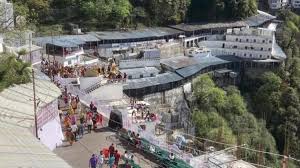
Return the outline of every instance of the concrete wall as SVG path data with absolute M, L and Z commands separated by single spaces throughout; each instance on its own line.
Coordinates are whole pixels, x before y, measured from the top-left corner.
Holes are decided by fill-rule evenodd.
M 158 59 L 136 59 L 132 60 L 120 60 L 119 65 L 120 69 L 134 68 L 151 67 L 159 67 L 160 65 L 160 60 Z
M 178 56 L 182 56 L 184 52 L 183 46 L 182 46 L 181 42 L 175 42 L 171 43 L 167 43 L 163 45 L 162 44 L 159 48 L 161 51 L 161 58 L 164 59 Z
M 241 45 L 239 47 L 235 48 L 233 47 L 238 45 L 234 45 L 236 44 L 232 42 L 220 41 L 203 41 L 199 43 L 201 44 L 199 45 L 204 46 L 210 49 L 212 53 L 212 55 L 235 55 L 242 58 L 247 58 L 262 59 L 266 59 L 271 57 L 271 51 L 268 51 L 269 48 L 263 48 L 263 51 L 251 50 L 251 44 L 247 45 L 248 49 L 243 48 L 241 43 Z M 225 48 L 221 48 L 223 47 L 223 43 Z
M 93 85 L 97 83 L 101 82 L 102 78 L 98 77 L 83 77 L 85 78 L 81 78 L 79 79 L 80 83 L 80 89 L 83 90 L 84 90 Z
M 101 87 L 95 90 L 88 95 L 91 96 L 97 100 L 109 101 L 110 100 L 119 100 L 123 98 L 123 85 L 121 84 L 110 84 L 102 86 Z

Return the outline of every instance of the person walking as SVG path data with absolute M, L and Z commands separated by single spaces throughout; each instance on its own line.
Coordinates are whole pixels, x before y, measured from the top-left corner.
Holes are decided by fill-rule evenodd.
M 77 134 L 78 128 L 76 122 L 73 122 L 71 126 L 71 129 L 74 136 L 74 140 L 77 141 Z
M 96 168 L 97 164 L 97 156 L 96 158 L 95 154 L 93 154 L 89 161 L 89 168 Z
M 114 154 L 111 154 L 109 159 L 108 162 L 109 168 L 114 168 L 115 161 L 115 157 Z
M 102 168 L 104 163 L 104 156 L 102 151 L 100 151 L 100 153 L 98 157 L 98 168 Z
M 109 151 L 110 155 L 114 155 L 115 154 L 115 150 L 113 142 L 109 148 Z
M 88 132 L 89 133 L 91 133 L 93 122 L 91 117 L 90 116 L 87 120 Z
M 121 156 L 118 152 L 118 150 L 115 150 L 115 156 L 114 154 L 115 158 L 115 163 L 116 167 L 118 167 L 120 158 L 121 158 Z

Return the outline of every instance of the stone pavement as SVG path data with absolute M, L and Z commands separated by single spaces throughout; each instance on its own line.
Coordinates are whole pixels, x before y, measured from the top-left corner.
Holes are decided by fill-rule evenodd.
M 88 163 L 89 159 L 93 153 L 99 154 L 100 149 L 108 148 L 113 142 L 116 148 L 122 155 L 126 149 L 129 153 L 133 153 L 135 162 L 137 164 L 143 168 L 155 168 L 159 166 L 140 154 L 137 150 L 123 143 L 123 145 L 120 141 L 116 136 L 115 132 L 113 132 L 107 128 L 101 128 L 90 134 L 85 134 L 80 140 L 75 142 L 71 147 L 68 142 L 64 142 L 63 145 L 54 150 L 55 153 L 69 163 L 72 167 L 77 168 L 88 168 Z M 106 164 L 104 167 L 108 167 Z M 124 162 L 119 162 L 122 163 Z

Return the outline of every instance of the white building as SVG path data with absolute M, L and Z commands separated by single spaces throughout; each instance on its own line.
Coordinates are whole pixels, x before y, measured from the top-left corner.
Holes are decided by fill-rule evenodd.
M 285 59 L 286 56 L 281 49 L 277 44 L 275 38 L 275 33 L 273 30 L 262 28 L 237 28 L 235 29 L 228 29 L 222 40 L 218 39 L 213 40 L 209 40 L 200 42 L 200 46 L 205 46 L 210 49 L 213 55 L 232 55 L 243 58 L 256 60 L 271 59 Z
M 293 8 L 300 8 L 300 0 L 291 0 L 291 4 Z
M 0 17 L 0 23 L 1 28 L 8 29 L 12 29 L 14 26 L 14 21 L 13 8 L 13 4 L 8 2 L 6 1 L 8 0 L 0 0 L 0 12 L 1 10 Z
M 279 9 L 288 5 L 289 4 L 289 0 L 269 0 L 269 5 L 270 9 Z
M 10 53 L 15 55 L 18 56 L 18 52 L 25 50 L 26 52 L 27 53 L 21 56 L 20 55 L 20 59 L 26 62 L 29 62 L 33 64 L 40 62 L 42 47 L 37 46 L 32 43 L 32 37 L 34 32 L 30 31 L 31 30 L 23 31 L 13 30 L 8 33 L 4 34 L 3 43 L 3 49 L 0 48 L 0 52 L 3 51 L 7 53 Z

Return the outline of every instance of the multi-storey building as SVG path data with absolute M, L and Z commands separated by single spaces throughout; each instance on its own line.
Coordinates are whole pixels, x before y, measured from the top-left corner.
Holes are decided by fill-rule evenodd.
M 279 9 L 288 5 L 289 4 L 289 0 L 269 0 L 269 5 L 270 9 Z
M 291 4 L 293 8 L 300 8 L 300 0 L 291 0 Z
M 270 58 L 280 59 L 285 58 L 285 55 L 280 48 L 276 43 L 275 36 L 275 32 L 272 30 L 264 28 L 236 28 L 234 29 L 228 29 L 225 35 L 221 38 L 217 38 L 214 40 L 209 40 L 200 42 L 200 46 L 201 45 L 205 46 L 212 50 L 212 55 L 232 55 L 243 58 L 250 59 L 272 59 Z
M 8 0 L 0 0 L 0 27 L 6 29 L 12 29 L 14 26 L 14 21 L 13 8 L 13 4 L 8 2 L 6 1 Z

